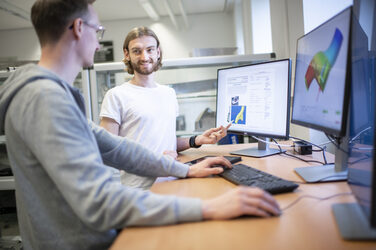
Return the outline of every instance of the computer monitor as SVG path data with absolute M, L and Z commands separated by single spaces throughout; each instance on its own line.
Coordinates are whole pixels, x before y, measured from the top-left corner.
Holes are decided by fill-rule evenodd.
M 347 240 L 376 240 L 376 158 L 375 151 L 376 145 L 375 134 L 376 136 L 375 124 L 373 123 L 369 130 L 352 134 L 354 138 L 351 142 L 349 147 L 348 168 L 348 183 L 350 186 L 352 192 L 356 199 L 356 203 L 344 203 L 334 204 L 332 207 L 338 227 L 342 237 Z M 363 112 L 363 110 L 357 109 L 355 110 L 359 112 Z
M 335 154 L 335 164 L 331 164 L 320 166 L 297 168 L 295 170 L 302 178 L 308 182 L 319 182 L 345 180 L 347 179 L 346 161 L 347 157 L 348 129 L 348 114 L 350 95 L 351 73 L 350 65 L 351 59 L 351 24 L 352 8 L 350 7 L 341 12 L 302 37 L 298 39 L 297 44 L 296 63 L 294 93 L 292 109 L 292 123 L 319 130 L 331 136 L 338 137 Z
M 368 41 L 367 37 L 363 31 L 359 29 L 353 29 L 352 56 L 352 65 L 351 63 L 352 74 L 349 135 L 348 174 L 348 183 L 352 192 L 356 199 L 356 203 L 352 203 L 336 204 L 332 206 L 338 227 L 343 238 L 347 240 L 376 240 L 376 157 L 375 153 L 376 143 L 375 117 L 374 82 L 370 80 L 369 62 L 368 53 Z
M 216 113 L 216 126 L 225 125 L 232 122 L 231 126 L 228 130 L 229 133 L 258 136 L 265 138 L 278 138 L 285 139 L 289 137 L 290 97 L 291 59 L 271 61 L 249 65 L 219 69 L 218 74 Z M 229 153 L 233 154 L 257 157 L 262 157 L 280 153 L 280 150 L 269 148 L 266 142 L 259 141 L 258 147 L 245 149 Z

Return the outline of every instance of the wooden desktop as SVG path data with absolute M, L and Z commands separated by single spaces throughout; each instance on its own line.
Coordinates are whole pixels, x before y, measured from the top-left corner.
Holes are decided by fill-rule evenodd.
M 376 249 L 376 242 L 366 241 L 345 241 L 341 237 L 332 212 L 331 205 L 337 203 L 355 202 L 353 195 L 344 195 L 325 200 L 319 200 L 311 198 L 303 198 L 294 205 L 283 212 L 281 216 L 268 218 L 244 217 L 232 220 L 216 221 L 206 221 L 165 226 L 151 227 L 132 227 L 123 229 L 111 247 L 112 250 L 125 249 L 273 249 Z M 235 185 L 220 177 L 172 179 L 161 182 L 156 182 L 150 190 L 155 193 L 207 199 L 217 196 L 235 187 Z M 299 167 L 319 164 L 309 163 L 284 155 L 276 155 L 263 158 L 242 157 L 242 163 L 291 181 L 303 182 L 293 169 Z M 290 204 L 303 195 L 311 195 L 319 197 L 326 197 L 337 194 L 351 192 L 346 182 L 332 182 L 316 184 L 302 184 L 292 193 L 279 194 L 274 196 L 282 209 Z M 256 145 L 254 144 L 235 144 L 237 145 L 204 146 L 199 149 L 190 149 L 180 154 L 179 160 L 184 162 L 208 155 L 228 155 L 232 151 Z M 308 156 L 298 156 L 307 159 L 323 160 L 322 153 L 315 152 Z M 328 162 L 334 162 L 334 156 L 327 153 Z

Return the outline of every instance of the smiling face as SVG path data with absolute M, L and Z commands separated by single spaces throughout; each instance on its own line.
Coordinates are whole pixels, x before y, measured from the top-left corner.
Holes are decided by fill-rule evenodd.
M 158 60 L 160 56 L 160 50 L 158 46 L 155 38 L 151 36 L 142 36 L 130 41 L 128 46 L 128 50 L 124 50 L 124 58 L 130 62 L 135 72 L 139 74 L 146 75 L 153 73 L 158 66 Z

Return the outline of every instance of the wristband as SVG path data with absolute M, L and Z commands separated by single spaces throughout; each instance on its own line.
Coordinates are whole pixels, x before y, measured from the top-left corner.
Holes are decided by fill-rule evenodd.
M 189 146 L 192 148 L 198 148 L 202 146 L 200 145 L 196 145 L 195 140 L 197 136 L 196 134 L 195 136 L 191 136 L 189 140 Z

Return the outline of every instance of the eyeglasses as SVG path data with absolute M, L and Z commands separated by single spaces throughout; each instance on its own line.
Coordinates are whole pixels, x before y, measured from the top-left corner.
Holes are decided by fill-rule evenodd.
M 105 29 L 106 28 L 101 25 L 97 25 L 91 24 L 86 21 L 83 21 L 83 23 L 87 25 L 87 26 L 96 30 L 97 39 L 100 40 L 102 40 L 104 35 Z M 69 29 L 73 29 L 73 25 L 75 24 L 72 24 L 69 28 Z
M 97 39 L 100 40 L 102 40 L 104 35 L 105 29 L 106 28 L 101 25 L 94 25 L 89 23 L 85 21 L 83 21 L 83 23 L 92 28 L 96 30 Z

